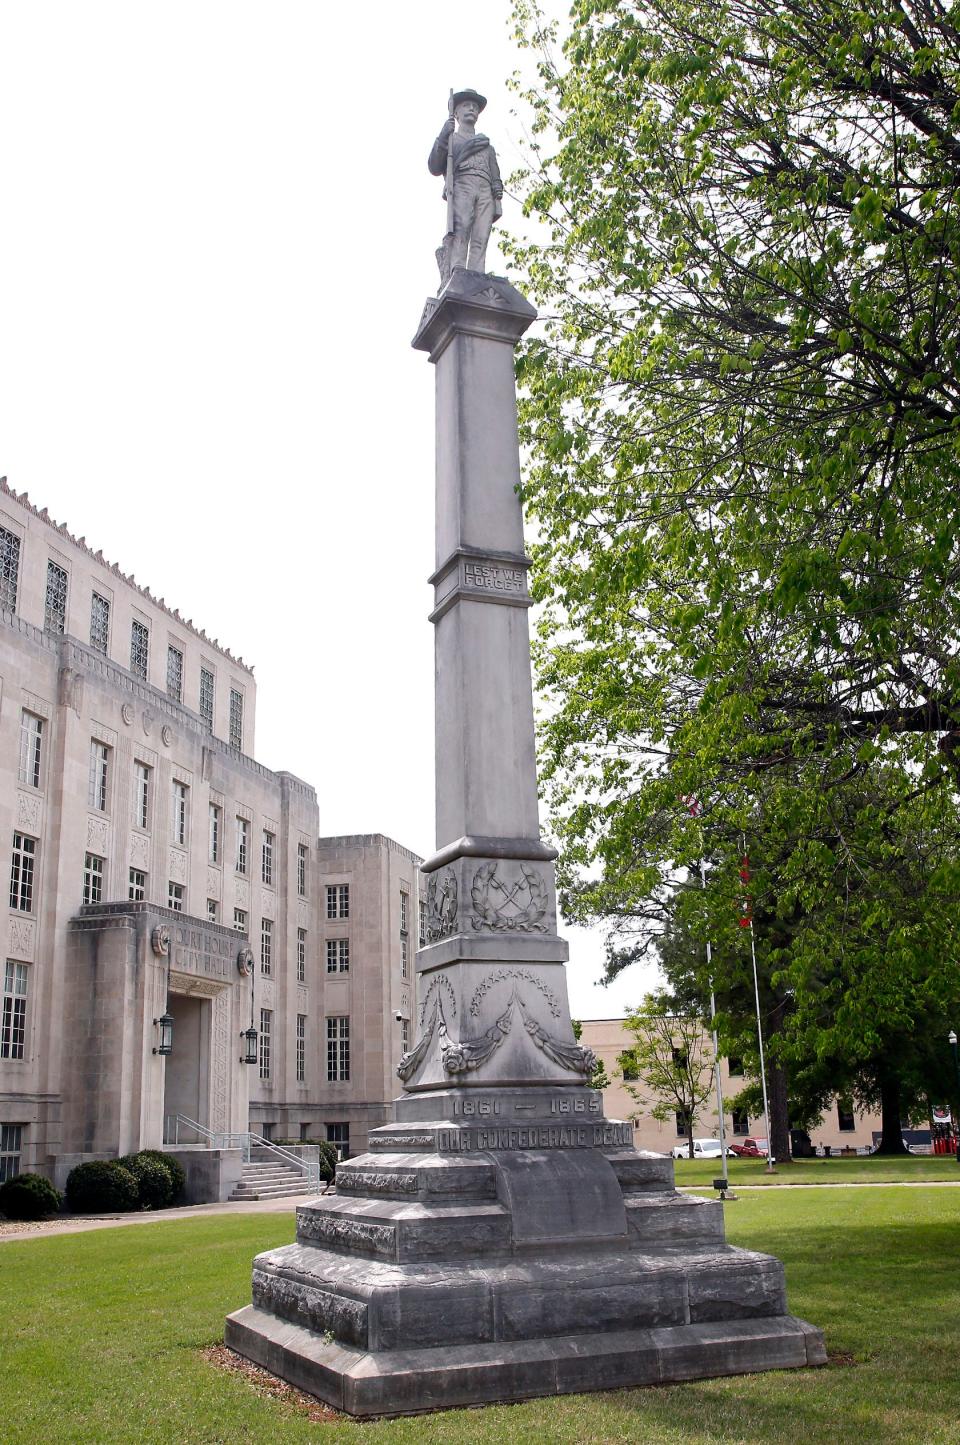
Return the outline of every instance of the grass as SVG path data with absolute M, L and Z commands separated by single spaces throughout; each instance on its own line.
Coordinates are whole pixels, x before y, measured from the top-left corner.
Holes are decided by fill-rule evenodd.
M 795 1442 L 830 1445 L 849 1437 L 869 1445 L 930 1445 L 960 1441 L 960 1190 L 920 1189 L 757 1191 L 726 1207 L 729 1240 L 778 1254 L 786 1264 L 791 1309 L 825 1329 L 830 1352 L 853 1357 L 854 1366 L 767 1374 L 651 1389 L 567 1397 L 379 1423 L 313 1422 L 285 1402 L 257 1394 L 242 1377 L 210 1366 L 199 1351 L 221 1337 L 223 1316 L 248 1298 L 252 1254 L 292 1238 L 291 1215 L 227 1215 L 44 1238 L 0 1245 L 0 1357 L 3 1381 L 0 1438 L 12 1445 L 65 1445 L 69 1442 L 211 1442 L 317 1442 L 321 1445 L 486 1445 L 542 1445 L 704 1445 L 708 1442 Z
M 785 1166 L 777 1166 L 771 1174 L 763 1159 L 740 1159 L 728 1156 L 729 1176 L 732 1183 L 741 1185 L 828 1184 L 854 1184 L 960 1182 L 960 1166 L 954 1156 L 905 1156 L 886 1158 L 877 1156 L 828 1159 L 796 1160 Z M 678 1185 L 710 1185 L 719 1174 L 720 1158 L 713 1160 L 676 1160 L 675 1178 Z

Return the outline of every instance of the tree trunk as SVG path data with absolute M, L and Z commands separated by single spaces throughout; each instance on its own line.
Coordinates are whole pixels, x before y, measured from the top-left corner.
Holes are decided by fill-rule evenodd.
M 881 1099 L 882 1131 L 881 1140 L 876 1152 L 881 1155 L 906 1155 L 908 1151 L 903 1143 L 901 1121 L 901 1092 L 899 1079 L 895 1074 L 882 1072 L 879 1079 Z
M 687 1115 L 688 1121 L 687 1131 L 688 1157 L 694 1159 L 694 1150 L 693 1137 L 694 1121 L 692 1111 Z
M 768 1144 L 770 1155 L 779 1167 L 792 1162 L 787 1095 L 788 1082 L 786 1070 L 781 1065 L 771 1064 L 768 1070 L 768 1102 L 770 1117 L 770 1137 Z

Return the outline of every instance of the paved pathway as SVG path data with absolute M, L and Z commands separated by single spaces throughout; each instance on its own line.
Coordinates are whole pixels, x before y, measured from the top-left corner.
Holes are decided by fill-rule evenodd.
M 309 1196 L 296 1195 L 255 1201 L 238 1201 L 208 1204 L 137 1213 L 96 1216 L 75 1216 L 22 1225 L 0 1221 L 0 1246 L 4 1243 L 108 1228 L 165 1222 L 214 1214 L 291 1212 Z M 766 1192 L 779 1189 L 934 1188 L 960 1188 L 959 1178 L 955 1180 L 879 1181 L 813 1183 L 735 1184 L 730 1191 L 734 1195 L 739 1192 Z M 713 1193 L 709 1185 L 678 1186 L 681 1192 Z
M 214 1214 L 293 1212 L 298 1204 L 310 1197 L 299 1194 L 254 1201 L 236 1201 L 170 1208 L 158 1211 L 91 1216 L 74 1216 L 28 1224 L 0 1222 L 0 1243 L 29 1239 L 115 1227 L 165 1222 Z

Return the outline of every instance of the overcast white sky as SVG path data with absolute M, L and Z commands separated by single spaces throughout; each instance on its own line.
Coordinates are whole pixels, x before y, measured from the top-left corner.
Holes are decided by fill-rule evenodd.
M 448 87 L 474 86 L 490 98 L 482 120 L 508 173 L 518 162 L 524 134 L 504 82 L 523 60 L 511 41 L 508 0 L 468 7 L 429 0 L 372 0 L 346 7 L 319 0 L 44 0 L 0 0 L 0 200 L 0 475 L 254 666 L 258 684 L 257 757 L 272 768 L 287 768 L 317 785 L 323 833 L 382 831 L 424 855 L 433 850 L 433 684 L 429 576 L 433 565 L 433 368 L 409 344 L 426 298 L 438 285 L 433 253 L 446 223 L 439 182 L 426 172 L 425 155 L 445 115 Z M 603 949 L 598 935 L 571 930 L 570 994 L 575 1017 L 615 1016 L 648 982 L 635 973 L 606 991 L 595 986 Z M 506 223 L 522 227 L 518 207 L 506 200 Z M 487 265 L 504 271 L 493 247 Z

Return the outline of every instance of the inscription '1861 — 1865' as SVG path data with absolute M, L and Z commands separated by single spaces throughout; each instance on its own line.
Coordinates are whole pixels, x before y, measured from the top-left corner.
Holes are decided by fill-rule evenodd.
M 602 1124 L 535 1125 L 511 1127 L 495 1125 L 475 1127 L 460 1127 L 438 1130 L 436 1137 L 437 1150 L 442 1153 L 502 1150 L 602 1147 L 633 1144 L 633 1133 L 631 1124 L 606 1122 Z
M 525 570 L 520 568 L 481 563 L 463 562 L 463 586 L 491 591 L 521 593 L 525 592 Z

